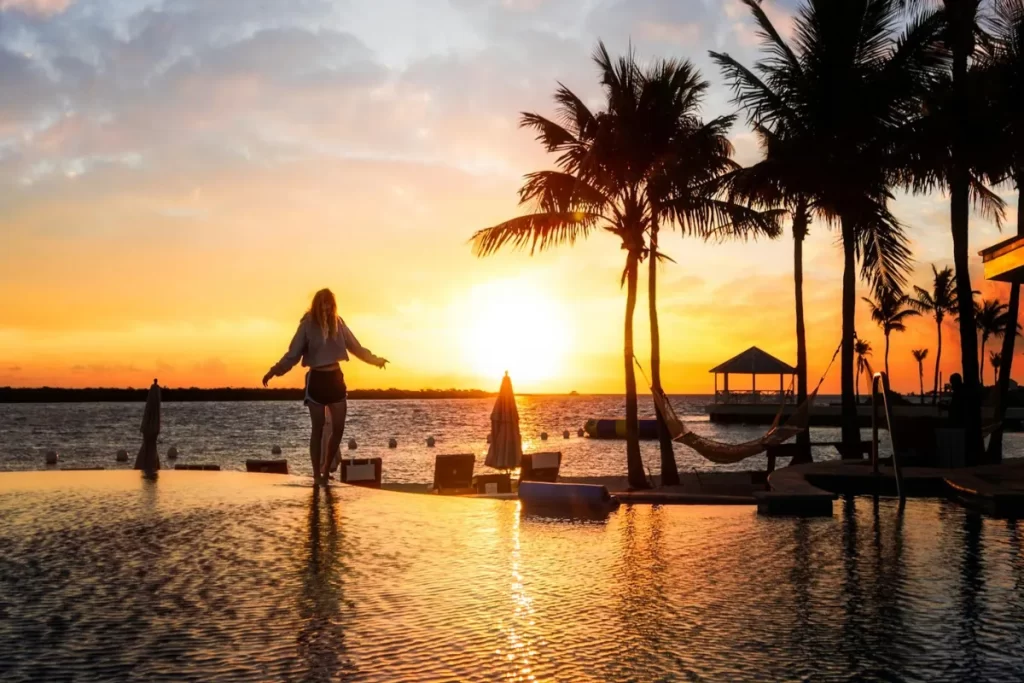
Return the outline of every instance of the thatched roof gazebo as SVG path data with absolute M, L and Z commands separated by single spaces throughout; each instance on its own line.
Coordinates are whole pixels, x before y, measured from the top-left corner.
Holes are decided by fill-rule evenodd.
M 715 403 L 760 403 L 762 399 L 777 403 L 782 399 L 792 400 L 792 392 L 785 389 L 785 376 L 794 376 L 797 372 L 795 368 L 755 346 L 753 346 L 708 371 L 715 374 Z M 756 375 L 779 375 L 779 391 L 770 390 L 758 390 L 756 384 Z M 751 375 L 751 390 L 730 390 L 729 381 L 729 374 Z M 724 376 L 723 389 L 719 390 L 719 374 Z

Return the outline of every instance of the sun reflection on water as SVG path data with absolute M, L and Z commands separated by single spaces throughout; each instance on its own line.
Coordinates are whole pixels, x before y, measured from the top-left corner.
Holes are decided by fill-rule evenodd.
M 517 501 L 514 506 L 508 506 L 512 513 L 509 520 L 510 554 L 510 563 L 511 615 L 506 622 L 501 623 L 500 628 L 504 635 L 505 647 L 496 649 L 495 655 L 506 662 L 505 681 L 536 681 L 533 671 L 534 661 L 537 652 L 534 648 L 530 633 L 536 625 L 532 598 L 528 594 L 524 586 L 524 578 L 522 572 L 520 534 L 521 504 Z

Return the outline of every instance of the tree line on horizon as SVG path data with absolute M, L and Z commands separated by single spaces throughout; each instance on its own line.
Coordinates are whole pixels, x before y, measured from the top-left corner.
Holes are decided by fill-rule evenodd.
M 641 264 L 647 263 L 652 390 L 661 391 L 656 265 L 669 259 L 658 249 L 664 227 L 705 241 L 780 237 L 786 220 L 793 238 L 798 403 L 807 399 L 807 360 L 803 304 L 802 244 L 814 222 L 837 231 L 843 255 L 841 351 L 842 444 L 845 457 L 860 456 L 854 357 L 859 341 L 854 328 L 857 274 L 870 286 L 872 316 L 887 338 L 915 314 L 930 313 L 940 327 L 936 363 L 941 358 L 941 324 L 948 314 L 956 319 L 960 332 L 960 357 L 968 408 L 965 418 L 967 462 L 978 463 L 1001 458 L 1001 432 L 995 432 L 986 457 L 981 424 L 981 374 L 975 303 L 968 267 L 968 241 L 971 209 L 1001 224 L 1005 206 L 992 188 L 1006 184 L 1019 190 L 1024 173 L 1024 127 L 1024 0 L 806 0 L 798 7 L 788 41 L 756 0 L 742 0 L 755 21 L 762 56 L 750 66 L 725 53 L 709 53 L 732 92 L 737 113 L 703 120 L 703 98 L 710 84 L 688 59 L 663 59 L 642 65 L 633 52 L 614 59 L 600 42 L 594 56 L 605 99 L 595 111 L 563 84 L 555 90 L 556 117 L 524 112 L 520 121 L 554 157 L 554 168 L 528 173 L 518 195 L 526 213 L 473 234 L 474 253 L 484 257 L 507 247 L 533 252 L 575 243 L 599 232 L 611 233 L 626 256 L 620 282 L 626 289 L 623 353 L 625 374 L 627 472 L 631 488 L 648 487 L 639 448 L 636 380 L 634 372 L 633 321 Z M 926 193 L 942 190 L 949 195 L 952 267 L 935 271 L 937 290 L 906 292 L 913 259 L 904 225 L 889 210 L 896 190 Z M 762 158 L 748 167 L 736 163 L 727 133 L 742 114 L 758 138 Z M 662 485 L 679 483 L 672 443 L 659 413 Z M 1016 334 L 1001 334 L 998 392 L 1007 392 Z M 1020 287 L 1014 284 L 1001 319 L 1017 321 Z M 1024 236 L 1024 217 L 1018 210 L 1017 233 Z M 810 453 L 807 430 L 797 440 Z
M 5 387 L 0 387 L 0 403 L 57 403 L 80 402 L 127 402 L 146 401 L 148 388 L 120 388 L 100 387 L 78 388 L 43 387 Z M 183 387 L 175 388 L 161 387 L 161 400 L 168 402 L 221 401 L 274 401 L 281 400 L 294 401 L 303 399 L 306 390 L 299 388 L 244 388 L 229 387 L 211 388 Z M 473 389 L 431 389 L 409 390 L 390 388 L 386 389 L 353 389 L 348 391 L 348 397 L 355 400 L 425 399 L 484 398 L 493 397 L 496 392 Z

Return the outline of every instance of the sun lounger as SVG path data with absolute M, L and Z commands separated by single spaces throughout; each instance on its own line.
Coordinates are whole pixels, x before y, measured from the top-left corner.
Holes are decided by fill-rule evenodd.
M 557 482 L 562 456 L 560 452 L 525 453 L 522 458 L 520 480 L 522 482 L 526 481 L 547 482 L 552 483 Z
M 504 494 L 512 492 L 511 479 L 509 473 L 495 473 L 478 475 L 473 477 L 473 487 L 476 493 L 483 494 Z
M 352 459 L 341 459 L 341 483 L 372 488 L 381 488 L 382 470 L 382 460 L 379 456 L 374 458 Z
M 289 473 L 287 460 L 282 459 L 276 460 L 268 460 L 246 459 L 246 471 L 256 473 L 264 473 L 285 474 Z
M 432 490 L 438 493 L 446 495 L 457 495 L 469 493 L 476 493 L 472 486 L 473 474 L 475 463 L 475 455 L 471 454 L 436 455 L 435 462 L 434 482 Z
M 216 464 L 176 464 L 174 467 L 175 470 L 210 471 L 220 471 L 221 467 Z

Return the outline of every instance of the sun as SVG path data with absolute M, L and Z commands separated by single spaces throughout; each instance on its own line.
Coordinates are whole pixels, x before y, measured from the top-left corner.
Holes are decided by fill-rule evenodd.
M 507 370 L 518 386 L 539 386 L 560 378 L 570 345 L 570 331 L 562 302 L 523 279 L 508 279 L 488 282 L 474 286 L 469 293 L 466 314 L 468 323 L 464 334 L 466 359 L 482 378 L 498 380 Z

